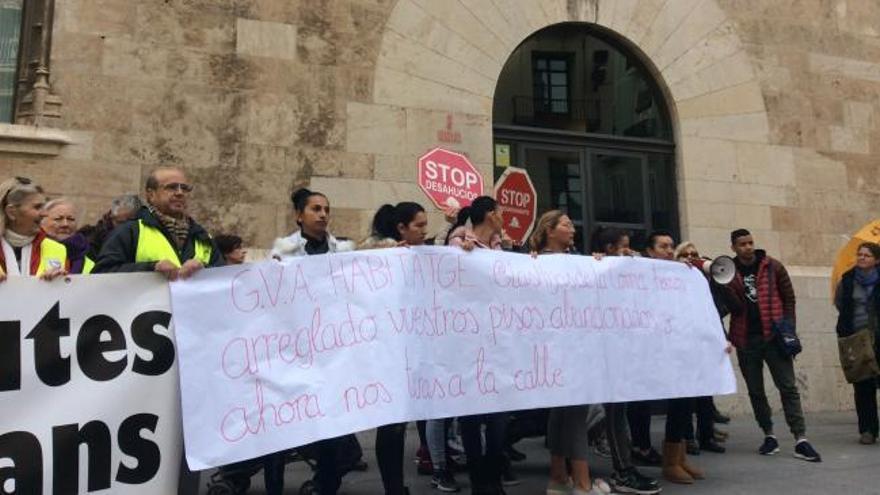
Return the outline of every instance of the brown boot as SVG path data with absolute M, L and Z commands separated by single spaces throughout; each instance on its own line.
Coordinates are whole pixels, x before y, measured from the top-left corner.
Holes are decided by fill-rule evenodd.
M 703 471 L 689 463 L 687 459 L 686 450 L 686 441 L 682 441 L 681 446 L 678 450 L 680 456 L 678 463 L 693 479 L 697 480 L 701 480 L 705 479 L 705 475 Z
M 694 484 L 694 479 L 680 464 L 680 459 L 683 454 L 685 446 L 684 443 L 678 443 L 664 442 L 663 447 L 663 457 L 662 472 L 664 479 L 670 482 L 680 484 Z

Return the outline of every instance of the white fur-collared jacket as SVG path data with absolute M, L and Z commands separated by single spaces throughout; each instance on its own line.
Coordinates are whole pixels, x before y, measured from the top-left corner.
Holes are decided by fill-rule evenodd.
M 271 257 L 281 259 L 289 257 L 307 256 L 305 249 L 307 241 L 302 235 L 301 231 L 297 231 L 289 236 L 281 238 L 277 238 L 274 242 L 270 255 Z M 338 240 L 328 232 L 328 241 L 329 249 L 328 253 L 343 252 L 355 250 L 355 243 L 347 240 Z

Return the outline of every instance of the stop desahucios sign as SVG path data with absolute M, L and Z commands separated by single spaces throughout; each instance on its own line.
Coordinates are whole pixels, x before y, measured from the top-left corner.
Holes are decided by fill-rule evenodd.
M 466 156 L 440 148 L 435 148 L 418 159 L 418 183 L 420 187 L 438 208 L 454 207 L 460 208 L 470 205 L 473 200 L 483 194 L 483 178 Z
M 525 168 L 508 167 L 496 183 L 495 190 L 495 197 L 501 210 L 505 231 L 510 238 L 518 244 L 524 243 L 531 232 L 536 216 L 537 204 L 536 191 Z

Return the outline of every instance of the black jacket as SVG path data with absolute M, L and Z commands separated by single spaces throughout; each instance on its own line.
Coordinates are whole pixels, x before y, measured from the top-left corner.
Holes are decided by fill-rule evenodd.
M 855 302 L 853 298 L 855 279 L 855 267 L 845 273 L 842 278 L 837 290 L 835 303 L 838 307 L 839 313 L 836 330 L 839 337 L 843 337 L 851 335 L 858 329 L 854 328 L 853 319 Z M 880 315 L 880 289 L 875 288 L 871 295 L 871 301 L 873 308 L 869 307 L 868 312 L 876 315 Z
M 172 246 L 176 246 L 170 235 L 156 216 L 151 213 L 148 208 L 144 207 L 139 210 L 137 217 L 117 227 L 103 245 L 92 273 L 137 272 L 153 271 L 155 266 L 156 262 L 135 262 L 139 232 L 139 225 L 138 220 L 142 220 L 146 225 L 159 229 L 169 241 Z M 190 218 L 190 227 L 186 242 L 182 250 L 178 250 L 178 255 L 182 263 L 195 257 L 195 240 L 208 241 L 212 246 L 210 260 L 207 266 L 211 267 L 223 265 L 222 255 L 206 231 Z

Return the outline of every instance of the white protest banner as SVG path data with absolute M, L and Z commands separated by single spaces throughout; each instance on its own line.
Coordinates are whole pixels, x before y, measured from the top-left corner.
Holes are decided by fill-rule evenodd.
M 677 262 L 561 255 L 531 256 L 482 250 L 467 253 L 453 248 L 428 247 L 378 250 L 300 258 L 282 263 L 275 261 L 203 271 L 191 280 L 170 284 L 180 362 L 185 441 L 188 461 L 194 469 L 216 466 L 384 424 L 429 418 L 553 406 L 734 393 L 735 383 L 721 325 L 706 283 L 699 271 Z
M 182 446 L 177 368 L 171 330 L 167 283 L 155 274 L 77 276 L 49 283 L 31 278 L 13 277 L 0 284 L 0 488 L 1 493 L 42 494 L 73 494 L 100 491 L 116 494 L 169 494 L 177 491 Z

